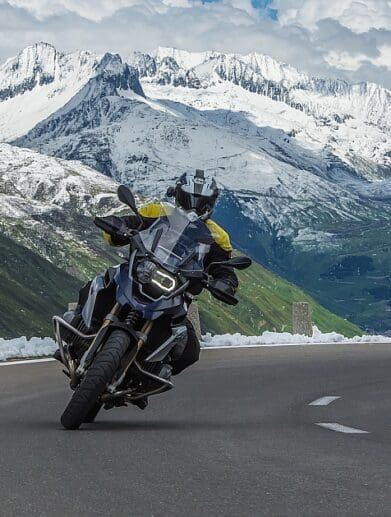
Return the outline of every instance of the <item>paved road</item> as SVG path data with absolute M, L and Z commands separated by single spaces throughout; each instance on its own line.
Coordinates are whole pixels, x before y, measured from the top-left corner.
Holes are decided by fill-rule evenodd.
M 199 364 L 176 379 L 176 390 L 153 399 L 147 411 L 123 408 L 103 413 L 98 422 L 76 432 L 61 430 L 59 416 L 69 396 L 65 378 L 56 362 L 0 367 L 0 441 L 0 515 L 9 516 L 170 516 L 335 516 L 391 516 L 391 347 L 386 345 L 334 346 L 292 347 L 205 351 Z M 346 434 L 322 428 L 314 424 L 323 422 L 339 424 L 367 431 L 369 434 Z M 308 406 L 317 398 L 332 395 L 342 397 L 325 406 Z

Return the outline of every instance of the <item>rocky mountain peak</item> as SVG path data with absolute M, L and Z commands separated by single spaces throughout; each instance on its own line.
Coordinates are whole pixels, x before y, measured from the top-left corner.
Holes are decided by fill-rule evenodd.
M 83 91 L 82 97 L 94 98 L 109 96 L 119 96 L 119 91 L 131 91 L 138 95 L 144 96 L 140 83 L 137 70 L 128 64 L 123 62 L 118 54 L 107 53 L 100 55 L 87 51 L 78 51 L 67 54 L 59 52 L 50 44 L 41 42 L 22 50 L 17 56 L 6 61 L 0 68 L 0 132 L 2 141 L 10 141 L 24 134 L 43 120 L 73 101 L 76 95 Z M 18 104 L 18 110 L 13 109 Z
M 145 96 L 139 81 L 139 74 L 137 70 L 128 64 L 123 62 L 120 55 L 118 54 L 105 53 L 97 66 L 96 75 L 98 81 L 100 77 L 104 81 L 109 90 L 108 94 L 114 95 L 118 94 L 117 90 L 131 90 L 138 95 Z
M 269 97 L 273 100 L 286 103 L 292 108 L 299 110 L 317 119 L 320 124 L 344 121 L 353 117 L 389 130 L 391 123 L 391 91 L 372 83 L 351 84 L 343 80 L 309 76 L 284 63 L 280 62 L 269 56 L 256 52 L 245 55 L 214 52 L 188 52 L 173 48 L 160 47 L 151 54 L 134 54 L 129 57 L 129 61 L 139 72 L 141 79 L 160 85 L 185 86 L 191 88 L 202 88 L 207 90 L 222 82 L 232 83 L 250 92 Z
M 6 61 L 6 63 L 0 67 L 0 100 L 4 100 L 32 89 L 37 85 L 43 85 L 53 82 L 55 77 L 56 65 L 58 58 L 56 49 L 51 45 L 42 42 L 25 48 L 17 56 Z

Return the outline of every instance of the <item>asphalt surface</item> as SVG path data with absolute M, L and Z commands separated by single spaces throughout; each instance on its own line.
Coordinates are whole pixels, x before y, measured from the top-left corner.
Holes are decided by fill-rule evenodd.
M 203 351 L 199 364 L 175 379 L 176 389 L 152 399 L 146 412 L 131 407 L 102 412 L 97 421 L 76 432 L 62 430 L 59 417 L 70 395 L 65 378 L 56 362 L 0 367 L 0 515 L 5 516 L 187 516 L 335 516 L 391 516 L 391 345 L 328 346 L 290 347 Z M 316 426 L 323 421 L 365 430 L 369 434 L 345 434 Z M 342 397 L 326 406 L 308 406 L 317 398 L 332 395 Z

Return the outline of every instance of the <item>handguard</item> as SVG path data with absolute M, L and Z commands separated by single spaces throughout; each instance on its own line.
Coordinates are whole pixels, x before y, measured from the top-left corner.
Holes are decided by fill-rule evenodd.
M 232 286 L 221 280 L 212 280 L 208 283 L 207 288 L 215 298 L 229 305 L 237 305 L 239 301 L 237 298 L 228 292 L 229 290 L 232 291 Z
M 111 235 L 117 236 L 121 238 L 125 239 L 130 237 L 129 229 L 121 218 L 116 216 L 109 216 L 105 217 L 94 217 L 94 224 L 105 232 Z
M 123 222 L 120 217 L 115 216 L 99 217 L 98 216 L 94 218 L 94 224 L 98 227 L 104 231 L 108 233 L 115 233 L 121 230 L 122 226 L 123 226 Z

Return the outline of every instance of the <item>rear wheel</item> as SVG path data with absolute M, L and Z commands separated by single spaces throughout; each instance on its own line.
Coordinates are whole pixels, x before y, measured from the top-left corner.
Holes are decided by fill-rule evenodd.
M 93 421 L 100 408 L 96 411 L 99 404 L 101 406 L 99 399 L 112 379 L 121 364 L 121 360 L 127 349 L 130 342 L 130 338 L 128 334 L 121 330 L 114 330 L 100 351 L 87 371 L 82 381 L 75 391 L 69 403 L 61 417 L 61 423 L 66 429 L 73 430 L 78 429 L 83 422 Z M 92 416 L 94 409 L 96 412 L 92 419 L 86 420 Z

